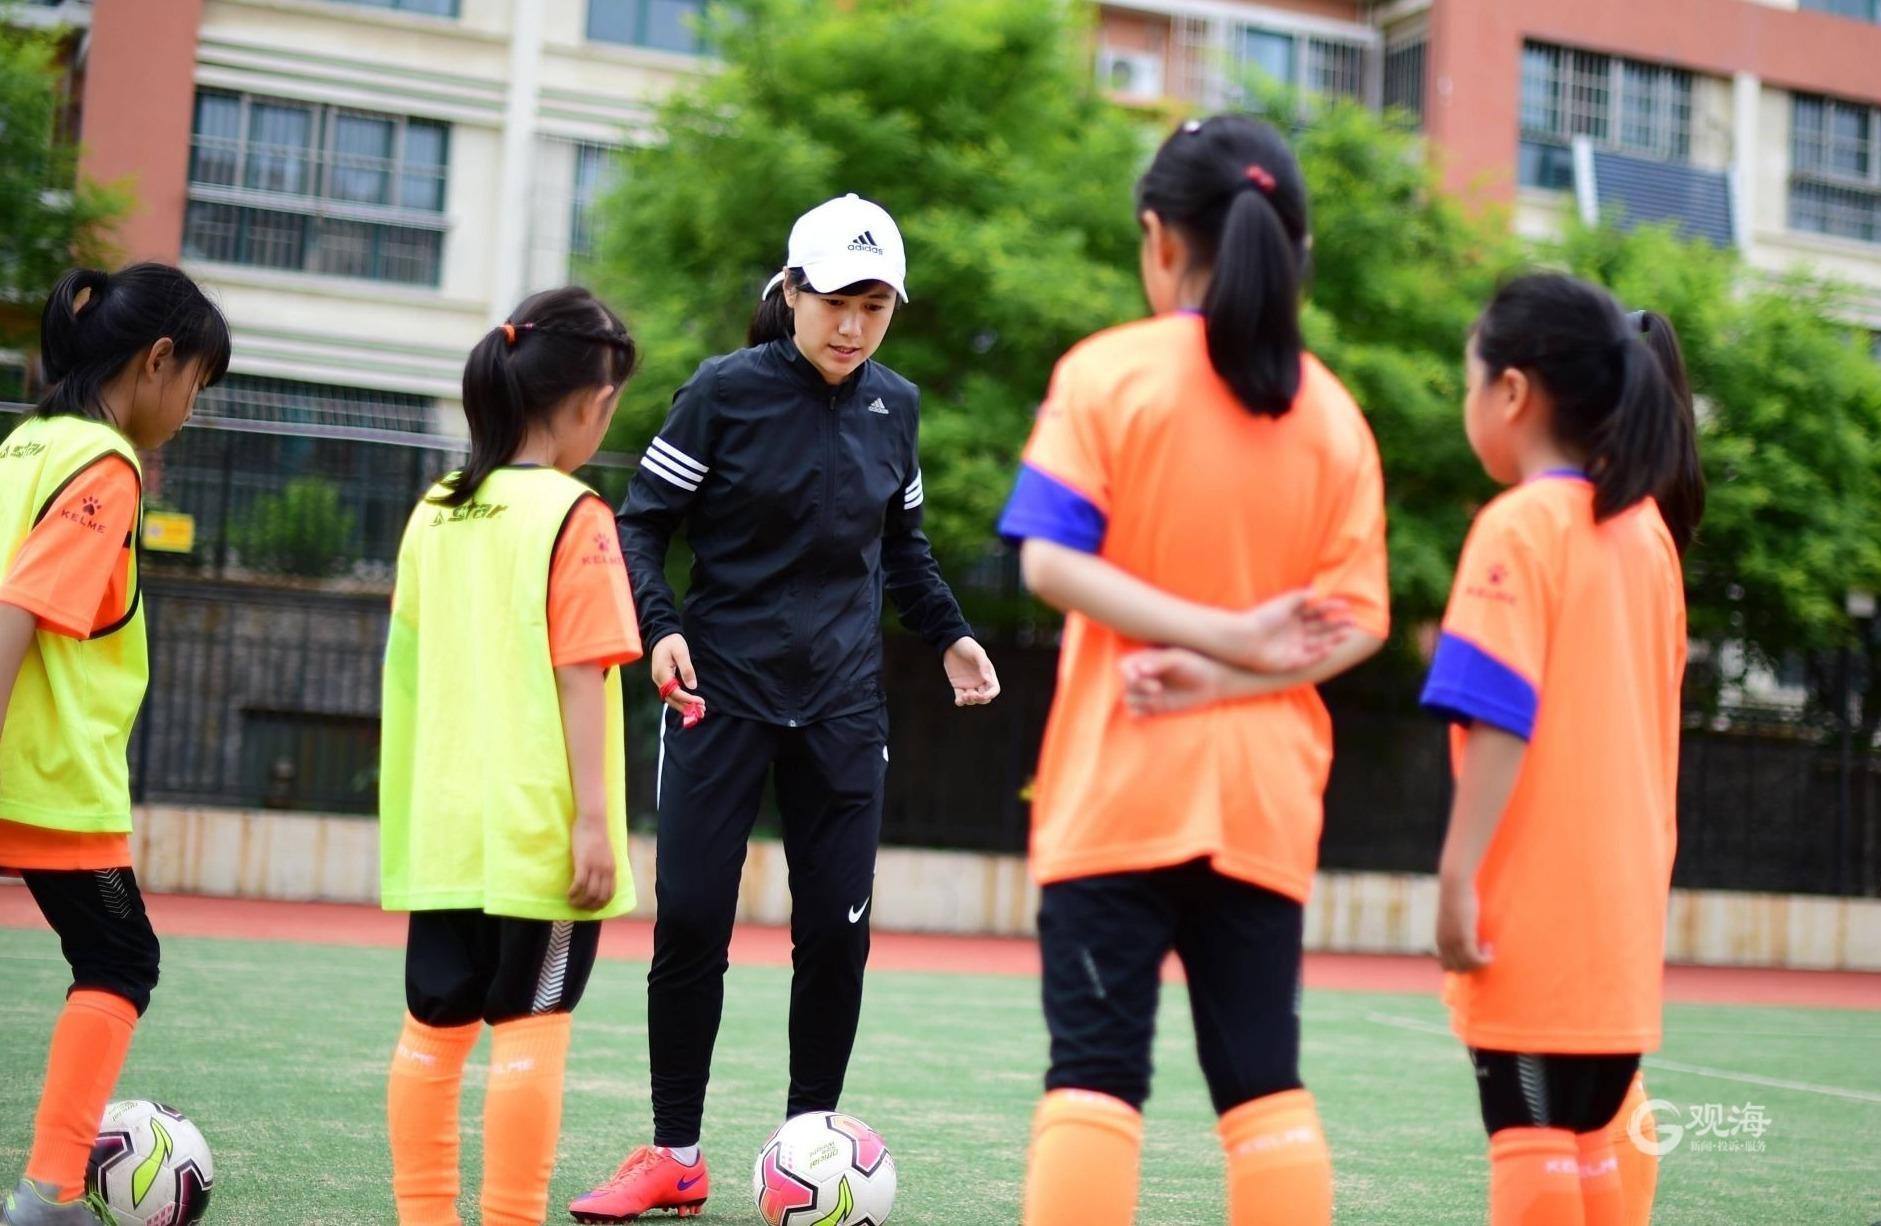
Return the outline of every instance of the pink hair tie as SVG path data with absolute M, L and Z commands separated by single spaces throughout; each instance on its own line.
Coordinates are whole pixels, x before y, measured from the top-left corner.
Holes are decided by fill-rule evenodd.
M 1272 174 L 1259 164 L 1250 164 L 1245 171 L 1246 179 L 1264 194 L 1270 195 L 1275 191 L 1277 184 Z

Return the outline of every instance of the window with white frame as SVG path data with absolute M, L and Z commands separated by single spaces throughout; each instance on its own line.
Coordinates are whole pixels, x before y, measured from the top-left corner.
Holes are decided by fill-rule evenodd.
M 707 0 L 588 0 L 587 36 L 590 40 L 637 46 L 685 54 L 703 54 L 706 48 L 699 25 Z
M 1244 25 L 1239 28 L 1230 47 L 1238 77 L 1252 70 L 1278 83 L 1312 94 L 1361 98 L 1365 95 L 1366 49 L 1364 44 L 1270 28 Z
M 1417 127 L 1421 129 L 1424 125 L 1426 113 L 1426 72 L 1428 40 L 1425 34 L 1419 33 L 1415 37 L 1388 43 L 1384 54 L 1383 67 L 1383 105 L 1388 108 L 1397 107 L 1413 116 Z
M 595 254 L 593 212 L 598 199 L 613 186 L 618 151 L 605 145 L 582 143 L 575 147 L 571 210 L 569 251 L 571 264 L 589 259 Z
M 1812 95 L 1792 95 L 1791 174 L 1789 196 L 1790 228 L 1868 242 L 1881 242 L 1881 111 L 1865 105 Z
M 215 91 L 197 93 L 184 250 L 192 258 L 279 269 L 423 285 L 440 283 L 450 129 L 441 123 L 326 105 Z
M 1559 190 L 1573 187 L 1571 143 L 1583 134 L 1602 147 L 1657 160 L 1683 163 L 1690 158 L 1693 74 L 1682 69 L 1533 42 L 1524 45 L 1521 83 L 1519 180 L 1522 185 Z

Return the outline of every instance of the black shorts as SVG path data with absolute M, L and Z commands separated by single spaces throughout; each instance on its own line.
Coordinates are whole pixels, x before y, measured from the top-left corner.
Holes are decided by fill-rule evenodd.
M 72 989 L 93 989 L 112 993 L 130 1002 L 141 1016 L 159 979 L 160 947 L 148 918 L 134 872 L 128 868 L 111 869 L 59 871 L 29 870 L 20 873 L 43 915 L 60 939 L 63 953 L 73 973 Z
M 1638 1054 L 1571 1055 L 1522 1053 L 1473 1048 L 1469 1050 L 1475 1068 L 1485 1128 L 1489 1134 L 1517 1127 L 1563 1129 L 1582 1135 L 1608 1128 L 1619 1112 L 1641 1062 Z
M 485 1022 L 493 1025 L 534 1015 L 572 1011 L 582 996 L 596 959 L 600 926 L 599 921 L 541 921 L 489 915 L 477 910 L 413 911 L 410 916 L 406 960 L 406 1002 L 411 1015 L 429 1026 L 446 1027 Z
M 1218 873 L 1203 860 L 1167 869 L 1089 877 L 1048 884 L 1042 890 L 1039 920 L 1045 1014 L 1052 1041 L 1047 1089 L 1080 1089 L 1106 1093 L 1139 1108 L 1149 1097 L 1152 1049 L 1162 967 L 1171 950 L 1180 958 L 1186 973 L 1199 1058 L 1218 1114 L 1243 1103 L 1301 1086 L 1298 1069 L 1303 907 L 1293 899 Z

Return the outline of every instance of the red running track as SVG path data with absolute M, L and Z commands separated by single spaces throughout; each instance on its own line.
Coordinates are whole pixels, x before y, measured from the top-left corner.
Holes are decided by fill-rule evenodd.
M 179 895 L 147 895 L 147 906 L 160 935 L 305 942 L 374 947 L 400 947 L 405 936 L 405 917 L 361 904 L 289 903 Z M 1668 966 L 1667 999 L 1692 1003 L 1744 1004 L 1881 1010 L 1881 974 L 1746 968 Z M 875 932 L 870 962 L 873 969 L 1035 976 L 1040 968 L 1036 943 L 1030 939 Z M 1306 986 L 1316 989 L 1436 994 L 1441 982 L 1433 957 L 1308 954 L 1305 969 Z M 787 929 L 746 924 L 735 929 L 731 954 L 734 964 L 789 966 L 790 944 Z M 599 955 L 605 958 L 644 961 L 651 957 L 652 926 L 646 920 L 620 919 L 605 923 Z M 41 928 L 45 926 L 28 892 L 13 881 L 0 882 L 0 927 Z

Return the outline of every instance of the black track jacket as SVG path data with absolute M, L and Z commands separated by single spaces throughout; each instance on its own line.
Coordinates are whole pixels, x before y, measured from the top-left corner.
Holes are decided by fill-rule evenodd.
M 921 525 L 924 496 L 918 458 L 918 389 L 885 366 L 869 360 L 841 386 L 830 386 L 790 338 L 708 359 L 676 394 L 667 421 L 645 451 L 617 520 L 646 650 L 671 633 L 684 633 L 709 710 L 789 727 L 860 711 L 883 701 L 881 615 L 884 588 L 905 625 L 940 651 L 972 633 L 940 573 Z M 695 558 L 683 618 L 663 571 L 671 538 L 683 523 Z

